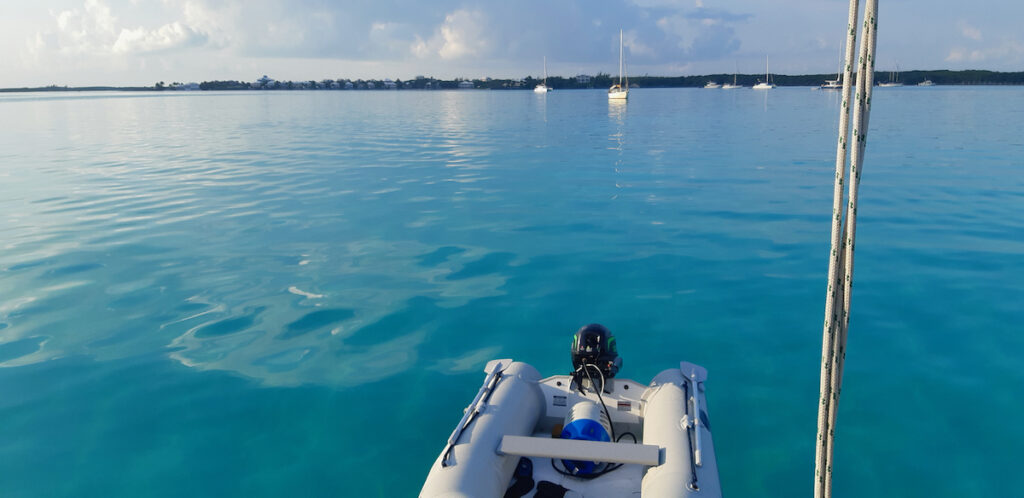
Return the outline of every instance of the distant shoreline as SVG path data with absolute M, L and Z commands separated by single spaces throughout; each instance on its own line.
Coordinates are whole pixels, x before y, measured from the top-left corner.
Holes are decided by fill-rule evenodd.
M 205 81 L 201 83 L 157 83 L 152 86 L 85 86 L 77 87 L 50 85 L 41 87 L 0 88 L 0 93 L 39 92 L 161 91 L 181 91 L 192 90 L 205 91 L 284 90 L 350 90 L 418 89 L 423 90 L 454 89 L 531 90 L 542 80 L 531 77 L 520 79 L 455 79 L 449 80 L 421 77 L 404 81 L 397 79 L 372 80 L 328 79 L 317 81 L 278 81 L 265 77 L 255 82 L 225 81 Z M 995 85 L 1024 85 L 1024 72 L 1002 72 L 982 70 L 929 70 L 925 71 L 904 71 L 895 76 L 897 82 L 912 86 L 927 80 L 937 85 L 952 86 Z M 707 82 L 729 83 L 735 80 L 738 85 L 749 87 L 763 79 L 763 74 L 719 74 L 688 76 L 629 76 L 630 83 L 643 88 L 674 88 L 703 87 Z M 569 77 L 547 77 L 546 86 L 556 89 L 606 88 L 612 84 L 613 77 L 600 73 L 594 76 L 584 75 Z M 776 86 L 815 87 L 836 77 L 835 73 L 800 75 L 770 75 Z M 875 82 L 888 82 L 893 74 L 887 71 L 875 71 Z

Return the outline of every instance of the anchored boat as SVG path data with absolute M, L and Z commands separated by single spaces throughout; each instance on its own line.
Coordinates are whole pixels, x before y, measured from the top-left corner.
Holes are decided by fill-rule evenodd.
M 621 28 L 620 30 L 620 49 L 619 72 L 619 78 L 618 83 L 612 85 L 608 91 L 608 98 L 611 100 L 624 100 L 628 99 L 629 90 L 628 75 L 625 79 L 625 84 L 623 84 L 624 63 L 623 52 L 623 36 Z
M 546 70 L 546 56 L 544 56 L 543 63 L 544 70 L 542 83 L 535 86 L 534 92 L 538 93 L 542 93 L 546 94 L 546 93 L 551 91 L 551 88 L 546 85 L 546 79 L 547 75 Z
M 772 82 L 770 75 L 768 71 L 768 58 L 766 54 L 766 77 L 764 82 L 759 82 L 755 84 L 752 88 L 758 90 L 762 90 L 773 89 L 777 86 Z
M 432 466 L 420 494 L 421 498 L 490 497 L 556 497 L 582 495 L 588 498 L 633 496 L 652 497 L 715 497 L 722 496 L 704 392 L 707 375 L 705 368 L 686 362 L 660 372 L 648 385 L 615 377 L 623 363 L 617 354 L 614 337 L 604 326 L 593 324 L 581 328 L 574 337 L 572 349 L 573 373 L 543 378 L 532 365 L 507 359 L 492 360 L 486 364 L 484 382 Z

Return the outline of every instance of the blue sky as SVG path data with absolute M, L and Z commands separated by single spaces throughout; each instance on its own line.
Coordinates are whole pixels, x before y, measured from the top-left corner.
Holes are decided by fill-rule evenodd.
M 625 31 L 627 61 L 630 74 L 677 75 L 763 71 L 765 57 L 769 56 L 772 72 L 792 74 L 835 72 L 848 11 L 848 0 L 521 0 L 517 1 L 409 0 L 45 0 L 36 2 L 0 2 L 0 87 L 59 85 L 152 85 L 155 81 L 254 80 L 263 74 L 282 79 L 442 77 L 518 77 L 541 74 L 541 58 L 547 55 L 549 75 L 617 72 L 618 29 Z M 880 0 L 878 68 L 1024 70 L 1024 36 L 1017 26 L 1024 17 L 1024 1 Z

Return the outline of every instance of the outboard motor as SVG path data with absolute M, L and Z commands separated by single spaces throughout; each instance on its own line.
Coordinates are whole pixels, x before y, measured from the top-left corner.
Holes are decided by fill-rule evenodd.
M 583 386 L 582 379 L 589 379 L 593 382 L 613 378 L 621 368 L 622 360 L 618 355 L 614 336 L 605 326 L 596 323 L 584 326 L 575 333 L 571 351 L 571 357 L 574 370 L 573 379 L 578 386 Z M 604 388 L 603 381 L 600 390 Z
M 590 324 L 579 329 L 574 336 L 571 351 L 573 368 L 572 381 L 581 391 L 585 388 L 594 389 L 602 403 L 601 393 L 607 380 L 614 377 L 621 367 L 622 361 L 618 355 L 614 336 L 607 328 L 599 324 Z M 614 436 L 614 431 L 606 408 L 590 400 L 582 400 L 573 405 L 565 417 L 560 438 L 567 439 L 609 442 Z M 585 477 L 593 475 L 598 472 L 600 462 L 586 461 L 562 460 L 566 470 L 570 475 Z

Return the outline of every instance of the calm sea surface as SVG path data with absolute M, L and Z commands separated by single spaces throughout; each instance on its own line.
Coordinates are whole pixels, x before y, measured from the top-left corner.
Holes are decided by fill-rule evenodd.
M 804 497 L 811 493 L 838 95 L 799 87 L 773 90 L 638 89 L 624 106 L 609 105 L 602 91 L 510 92 L 324 92 L 121 94 L 9 94 L 0 96 L 0 494 L 6 497 L 268 496 L 415 496 L 435 456 L 482 380 L 485 360 L 507 356 L 532 363 L 547 375 L 568 373 L 570 335 L 584 323 L 601 322 L 615 331 L 625 366 L 620 375 L 644 382 L 683 359 L 707 366 L 711 421 L 724 490 L 728 496 Z M 876 89 L 860 203 L 851 331 L 837 437 L 836 496 L 1014 496 L 1024 487 L 1019 464 L 1024 431 L 1024 196 L 1024 88 L 908 88 Z

